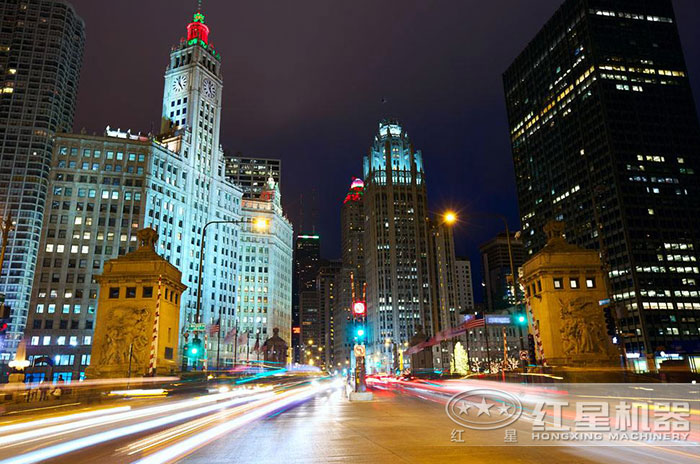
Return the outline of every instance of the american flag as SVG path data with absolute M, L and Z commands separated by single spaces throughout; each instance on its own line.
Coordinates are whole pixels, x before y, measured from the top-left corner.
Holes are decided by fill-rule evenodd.
M 210 325 L 209 328 L 209 334 L 211 335 L 218 334 L 220 331 L 220 319 L 216 321 L 216 323 Z
M 483 327 L 485 326 L 485 322 L 483 318 L 471 318 L 471 319 L 464 322 L 462 326 L 463 326 L 465 330 L 468 330 L 479 327 Z

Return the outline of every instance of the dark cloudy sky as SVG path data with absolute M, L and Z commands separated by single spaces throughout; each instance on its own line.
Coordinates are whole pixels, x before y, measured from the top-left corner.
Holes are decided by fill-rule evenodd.
M 515 230 L 519 225 L 501 74 L 559 5 L 562 0 L 353 0 L 204 0 L 204 9 L 211 32 L 210 38 L 223 58 L 224 92 L 221 142 L 229 150 L 283 159 L 282 193 L 289 216 L 298 223 L 300 194 L 304 196 L 304 226 L 310 230 L 312 216 L 323 241 L 324 256 L 339 257 L 339 209 L 352 176 L 361 176 L 362 158 L 370 145 L 379 119 L 392 114 L 402 121 L 417 148 L 423 151 L 428 181 L 430 210 L 436 212 L 455 207 L 465 219 L 471 210 L 506 213 Z M 86 23 L 87 39 L 75 129 L 101 132 L 106 125 L 146 132 L 159 125 L 164 73 L 170 47 L 180 40 L 196 6 L 196 0 L 71 0 Z M 676 14 L 696 99 L 700 92 L 700 1 L 674 0 Z M 478 245 L 501 230 L 499 222 L 481 219 L 461 222 L 456 237 L 458 253 L 471 257 L 477 275 L 474 284 L 477 300 L 481 299 Z

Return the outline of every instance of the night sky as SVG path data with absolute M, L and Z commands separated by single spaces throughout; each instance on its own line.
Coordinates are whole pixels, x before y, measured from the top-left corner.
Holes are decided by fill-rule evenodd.
M 558 0 L 498 0 L 490 2 L 471 0 L 360 0 L 341 2 L 322 0 L 205 0 L 203 7 L 212 42 L 222 56 L 224 83 L 221 142 L 227 150 L 283 160 L 282 194 L 286 210 L 298 230 L 302 194 L 305 230 L 315 229 L 322 237 L 323 257 L 340 257 L 340 206 L 353 176 L 362 176 L 362 159 L 372 142 L 380 118 L 396 116 L 406 128 L 416 148 L 423 150 L 431 213 L 451 208 L 459 211 L 461 220 L 456 233 L 457 254 L 470 256 L 475 273 L 474 290 L 478 302 L 481 298 L 478 246 L 503 228 L 497 220 L 467 219 L 470 211 L 506 213 L 513 230 L 519 229 L 518 214 L 501 74 L 562 2 Z M 164 74 L 170 46 L 178 43 L 197 5 L 195 0 L 121 0 L 117 2 L 75 0 L 71 1 L 86 23 L 86 46 L 74 130 L 102 133 L 106 125 L 145 132 L 159 128 Z M 676 0 L 674 4 L 696 100 L 700 94 L 700 1 Z

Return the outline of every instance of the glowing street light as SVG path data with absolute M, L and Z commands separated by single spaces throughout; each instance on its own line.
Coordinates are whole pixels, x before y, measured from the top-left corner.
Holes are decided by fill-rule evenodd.
M 267 219 L 263 218 L 254 218 L 253 222 L 253 226 L 256 231 L 261 232 L 266 231 L 269 227 L 269 222 Z
M 448 225 L 452 225 L 456 223 L 458 218 L 457 217 L 456 213 L 452 211 L 446 211 L 448 212 L 444 213 L 443 218 L 444 222 Z

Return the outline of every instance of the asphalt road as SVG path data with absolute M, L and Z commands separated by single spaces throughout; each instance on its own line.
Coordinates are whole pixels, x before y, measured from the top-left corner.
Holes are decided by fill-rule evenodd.
M 300 463 L 501 463 L 614 463 L 635 464 L 658 463 L 680 464 L 700 462 L 700 447 L 667 447 L 640 443 L 634 446 L 580 446 L 579 442 L 564 446 L 525 446 L 525 439 L 517 443 L 506 443 L 503 429 L 487 431 L 466 429 L 453 423 L 446 414 L 444 398 L 420 389 L 384 389 L 375 391 L 372 402 L 348 402 L 341 388 L 331 388 L 328 382 L 315 382 L 264 391 L 249 392 L 247 397 L 232 393 L 206 398 L 167 398 L 141 404 L 131 410 L 84 409 L 71 412 L 89 415 L 62 421 L 56 413 L 34 416 L 33 420 L 57 419 L 57 423 L 28 425 L 26 416 L 22 421 L 0 424 L 0 463 L 97 463 L 102 464 L 140 462 L 144 464 L 171 462 L 206 464 L 231 463 L 293 464 Z M 512 427 L 522 439 L 529 434 L 528 423 L 518 421 Z M 459 436 L 453 434 L 456 429 L 464 430 Z M 14 424 L 19 429 L 6 429 Z
M 180 462 L 195 464 L 216 464 L 243 462 L 266 464 L 337 463 L 419 463 L 423 464 L 464 463 L 620 463 L 638 464 L 655 463 L 683 464 L 700 462 L 700 448 L 653 448 L 641 445 L 633 447 L 523 446 L 504 443 L 504 430 L 489 432 L 464 430 L 462 443 L 452 442 L 452 432 L 457 426 L 446 416 L 444 404 L 432 400 L 389 391 L 375 391 L 374 401 L 364 403 L 349 403 L 340 392 L 323 395 L 274 417 L 262 420 L 199 449 Z M 530 432 L 521 426 L 519 433 Z

